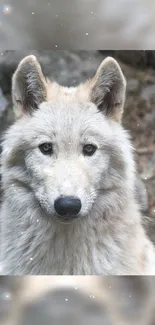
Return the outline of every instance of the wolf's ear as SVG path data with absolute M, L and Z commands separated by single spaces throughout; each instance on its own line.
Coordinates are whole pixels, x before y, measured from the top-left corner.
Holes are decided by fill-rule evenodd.
M 41 67 L 35 56 L 31 55 L 26 57 L 19 63 L 19 64 L 13 76 L 12 81 L 12 97 L 16 115 L 20 116 L 24 113 L 29 113 L 33 110 L 38 108 L 38 105 L 44 101 L 46 101 L 47 94 L 46 89 L 46 81 L 41 69 Z
M 107 116 L 109 116 L 119 122 L 120 122 L 122 116 L 126 90 L 126 81 L 124 76 L 119 65 L 116 60 L 111 57 L 107 57 L 101 64 L 98 69 L 94 77 L 91 81 L 91 88 L 89 96 L 91 101 L 97 106 L 99 110 L 103 111 Z

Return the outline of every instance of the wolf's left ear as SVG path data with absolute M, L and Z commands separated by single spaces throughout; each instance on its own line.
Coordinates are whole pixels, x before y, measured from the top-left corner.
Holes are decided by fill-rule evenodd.
M 111 57 L 107 57 L 101 64 L 98 69 L 96 74 L 91 81 L 91 89 L 89 95 L 89 99 L 97 106 L 99 110 L 103 111 L 106 115 L 114 119 L 120 123 L 122 116 L 126 90 L 126 81 L 124 76 L 119 65 L 116 60 Z
M 12 81 L 12 96 L 15 112 L 17 116 L 21 116 L 24 113 L 29 113 L 33 110 L 38 108 L 38 105 L 42 103 L 44 101 L 46 101 L 47 94 L 46 89 L 46 81 L 41 69 L 41 67 L 35 56 L 31 55 L 26 57 L 19 63 L 19 64 L 13 76 Z

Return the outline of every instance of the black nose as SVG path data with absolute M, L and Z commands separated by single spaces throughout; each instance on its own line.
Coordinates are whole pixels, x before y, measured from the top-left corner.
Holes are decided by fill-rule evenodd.
M 59 197 L 59 198 L 55 200 L 54 206 L 55 210 L 56 211 L 58 215 L 63 216 L 71 214 L 76 216 L 80 211 L 81 207 L 81 202 L 78 198 L 70 196 L 63 197 Z

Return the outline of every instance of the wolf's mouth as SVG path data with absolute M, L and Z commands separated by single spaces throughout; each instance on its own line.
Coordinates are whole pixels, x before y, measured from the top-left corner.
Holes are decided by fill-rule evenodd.
M 55 218 L 61 223 L 65 224 L 69 224 L 80 218 L 80 214 L 76 215 L 70 215 L 72 214 L 67 215 L 63 215 L 63 217 L 61 214 L 61 216 L 57 214 L 55 214 Z

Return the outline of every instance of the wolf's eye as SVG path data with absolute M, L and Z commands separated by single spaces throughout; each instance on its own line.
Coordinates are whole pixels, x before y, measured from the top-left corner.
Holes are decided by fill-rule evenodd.
M 53 151 L 53 148 L 52 143 L 44 143 L 40 145 L 39 148 L 42 153 L 46 155 L 52 155 Z
M 95 152 L 97 149 L 97 147 L 96 146 L 91 144 L 86 144 L 88 145 L 84 145 L 83 150 L 83 154 L 87 156 L 92 156 Z

